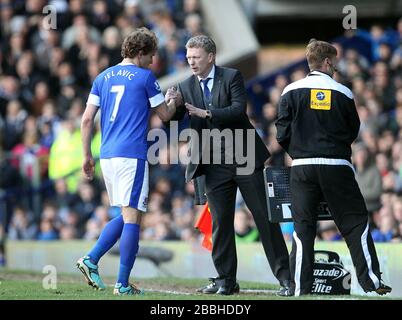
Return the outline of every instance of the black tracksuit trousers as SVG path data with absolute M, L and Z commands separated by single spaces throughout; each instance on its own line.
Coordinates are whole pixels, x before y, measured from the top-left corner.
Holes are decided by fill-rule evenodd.
M 368 214 L 363 197 L 354 176 L 352 168 L 346 165 L 298 165 L 291 168 L 290 186 L 291 190 L 292 212 L 295 231 L 293 235 L 292 250 L 290 256 L 290 263 L 292 279 L 295 283 L 295 295 L 310 294 L 313 282 L 314 242 L 316 234 L 317 208 L 320 199 L 325 199 L 335 222 L 346 242 L 350 252 L 359 283 L 364 291 L 372 291 L 379 287 L 381 276 L 378 259 L 372 238 L 368 228 Z

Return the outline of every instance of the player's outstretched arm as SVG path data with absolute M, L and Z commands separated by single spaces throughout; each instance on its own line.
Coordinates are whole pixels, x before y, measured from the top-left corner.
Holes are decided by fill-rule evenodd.
M 184 105 L 183 97 L 180 90 L 176 87 L 172 87 L 167 90 L 165 97 L 165 102 L 168 103 L 173 98 L 176 102 L 176 109 L 174 115 L 169 119 L 178 121 L 182 120 L 187 110 L 186 109 Z M 168 122 L 164 122 L 166 126 L 169 126 Z
M 91 146 L 92 133 L 94 122 L 94 118 L 99 108 L 94 105 L 88 103 L 84 113 L 81 122 L 81 136 L 83 148 L 83 155 L 84 157 L 82 166 L 82 170 L 86 178 L 92 180 L 94 175 L 95 166 L 95 162 L 92 157 Z
M 170 99 L 167 103 L 165 102 L 162 103 L 158 106 L 154 108 L 155 111 L 158 115 L 160 119 L 164 122 L 171 120 L 174 115 L 176 111 L 176 99 Z

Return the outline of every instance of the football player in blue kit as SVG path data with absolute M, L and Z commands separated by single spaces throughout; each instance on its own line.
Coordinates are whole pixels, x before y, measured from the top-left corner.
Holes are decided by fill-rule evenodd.
M 77 267 L 84 275 L 89 285 L 99 290 L 105 289 L 105 285 L 99 275 L 98 268 L 98 260 L 120 239 L 120 265 L 118 277 L 114 290 L 114 294 L 121 295 L 126 294 L 130 295 L 143 293 L 140 289 L 129 283 L 129 278 L 139 247 L 139 236 L 142 214 L 147 211 L 148 183 L 147 142 L 148 121 L 150 109 L 154 109 L 163 122 L 170 120 L 176 111 L 176 98 L 169 98 L 166 104 L 164 96 L 156 79 L 149 67 L 157 49 L 157 39 L 154 33 L 145 28 L 140 28 L 128 35 L 122 45 L 121 53 L 123 58 L 122 62 L 105 70 L 96 77 L 87 101 L 87 105 L 82 118 L 81 128 L 84 157 L 82 168 L 83 172 L 87 179 L 92 179 L 94 175 L 95 162 L 92 156 L 90 145 L 95 116 L 100 109 L 100 119 L 102 140 L 100 152 L 100 162 L 103 176 L 111 205 L 121 207 L 122 214 L 109 222 L 105 227 L 95 245 L 89 253 L 77 261 Z

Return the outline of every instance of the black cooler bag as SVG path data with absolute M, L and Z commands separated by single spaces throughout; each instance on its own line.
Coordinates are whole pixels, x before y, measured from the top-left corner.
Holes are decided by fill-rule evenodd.
M 334 252 L 321 250 L 315 250 L 315 258 L 313 270 L 314 281 L 311 292 L 312 294 L 335 295 L 350 295 L 351 281 L 351 275 L 349 271 L 345 269 L 338 254 Z

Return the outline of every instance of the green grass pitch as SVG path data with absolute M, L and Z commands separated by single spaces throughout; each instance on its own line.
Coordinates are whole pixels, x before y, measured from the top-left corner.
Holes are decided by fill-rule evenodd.
M 199 294 L 194 291 L 198 288 L 208 282 L 204 279 L 184 279 L 167 277 L 161 278 L 137 279 L 134 283 L 145 290 L 144 295 L 136 296 L 114 296 L 112 292 L 115 278 L 105 277 L 104 280 L 108 287 L 105 291 L 97 291 L 88 286 L 80 272 L 77 269 L 77 274 L 57 274 L 57 288 L 51 289 L 44 289 L 43 284 L 43 280 L 46 275 L 37 272 L 21 271 L 4 269 L 0 271 L 0 300 L 268 300 L 311 299 L 317 300 L 338 299 L 342 300 L 371 299 L 387 299 L 386 297 L 340 296 L 307 296 L 300 298 L 286 298 L 278 297 L 274 294 L 278 286 L 262 283 L 243 281 L 239 281 L 241 289 L 240 294 L 229 296 L 223 296 Z

